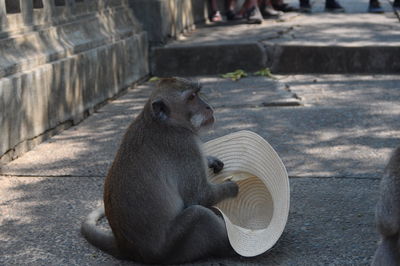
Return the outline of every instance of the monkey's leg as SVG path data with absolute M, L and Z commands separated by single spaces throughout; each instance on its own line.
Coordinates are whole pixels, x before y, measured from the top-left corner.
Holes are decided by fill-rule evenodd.
M 197 260 L 201 258 L 212 256 L 223 256 L 235 254 L 230 245 L 227 235 L 225 224 L 222 218 L 209 209 L 199 205 L 192 205 L 181 212 L 174 220 L 171 225 L 166 237 L 168 240 L 165 246 L 170 248 L 164 262 L 171 263 L 180 263 Z

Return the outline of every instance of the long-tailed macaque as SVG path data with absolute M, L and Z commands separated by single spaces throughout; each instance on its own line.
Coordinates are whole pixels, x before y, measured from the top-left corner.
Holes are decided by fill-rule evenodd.
M 379 199 L 376 210 L 376 219 L 377 227 L 381 237 L 380 243 L 375 253 L 372 265 L 377 266 L 391 266 L 400 265 L 400 146 L 393 153 L 385 170 L 381 183 L 380 199 Z
M 104 215 L 102 206 L 90 214 L 82 226 L 81 231 L 88 241 L 99 248 L 117 257 L 147 263 L 179 263 L 191 261 L 210 256 L 223 256 L 234 252 L 229 243 L 224 222 L 220 215 L 210 207 L 224 199 L 237 196 L 238 185 L 230 181 L 220 184 L 211 184 L 207 179 L 206 169 L 207 165 L 217 172 L 223 169 L 223 163 L 216 158 L 210 157 L 206 159 L 202 152 L 198 135 L 198 130 L 214 123 L 213 109 L 199 96 L 200 86 L 187 80 L 178 78 L 167 78 L 160 81 L 156 90 L 152 93 L 143 110 L 128 128 L 114 161 L 107 175 L 104 187 L 104 200 L 105 213 L 112 231 L 107 233 L 96 227 L 96 221 Z

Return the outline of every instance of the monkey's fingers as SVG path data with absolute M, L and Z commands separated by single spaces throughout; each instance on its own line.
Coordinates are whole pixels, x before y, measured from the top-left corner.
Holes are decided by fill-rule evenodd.
M 224 164 L 224 163 L 216 157 L 208 156 L 207 159 L 208 163 L 208 167 L 212 169 L 214 173 L 218 173 L 223 170 Z

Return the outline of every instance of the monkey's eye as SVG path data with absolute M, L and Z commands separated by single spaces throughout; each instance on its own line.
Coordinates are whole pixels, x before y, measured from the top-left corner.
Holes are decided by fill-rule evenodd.
M 197 95 L 196 93 L 192 93 L 188 98 L 189 101 L 193 100 Z

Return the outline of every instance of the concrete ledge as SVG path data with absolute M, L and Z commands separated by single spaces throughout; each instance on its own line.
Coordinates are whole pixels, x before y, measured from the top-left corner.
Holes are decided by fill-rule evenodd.
M 265 66 L 267 59 L 263 46 L 258 43 L 241 43 L 238 44 L 204 45 L 194 46 L 158 47 L 152 49 L 152 74 L 158 76 L 193 76 L 213 74 L 220 74 L 240 69 L 244 69 L 248 71 L 255 71 L 260 69 Z
M 327 73 L 332 74 L 349 73 L 364 73 L 387 74 L 400 72 L 400 47 L 386 46 L 367 46 L 357 47 L 335 46 L 312 46 L 290 45 L 274 45 L 272 46 L 267 46 L 266 50 L 269 59 L 268 64 L 274 73 Z
M 242 69 L 248 71 L 254 71 L 266 67 L 270 67 L 273 73 L 291 73 L 304 74 L 308 73 L 331 74 L 358 74 L 388 74 L 400 72 L 400 47 L 392 46 L 367 46 L 357 47 L 335 46 L 310 46 L 277 44 L 264 46 L 258 42 L 250 43 L 229 43 L 174 45 L 154 48 L 152 52 L 152 73 L 157 76 L 168 76 L 172 75 L 187 76 L 194 76 L 225 73 L 237 69 Z

